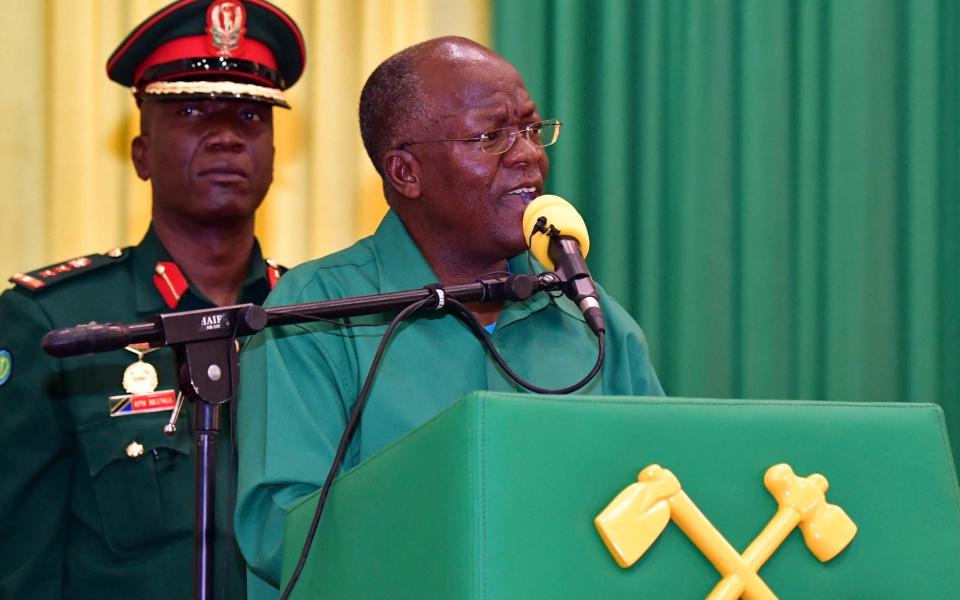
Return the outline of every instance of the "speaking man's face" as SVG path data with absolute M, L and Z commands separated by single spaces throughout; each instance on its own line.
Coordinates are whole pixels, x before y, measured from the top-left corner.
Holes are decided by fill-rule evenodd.
M 533 144 L 520 134 L 507 152 L 498 155 L 484 152 L 478 142 L 455 142 L 415 145 L 409 148 L 418 155 L 422 171 L 423 199 L 431 204 L 429 213 L 435 224 L 451 228 L 462 233 L 459 244 L 474 257 L 496 261 L 518 254 L 527 247 L 521 224 L 525 206 L 543 191 L 543 183 L 549 169 L 549 161 L 543 148 Z M 453 61 L 437 61 L 421 65 L 419 71 L 429 116 L 420 131 L 414 133 L 414 139 L 463 139 L 476 137 L 488 131 L 504 128 L 519 129 L 542 120 L 517 71 L 500 57 L 467 47 L 473 54 Z

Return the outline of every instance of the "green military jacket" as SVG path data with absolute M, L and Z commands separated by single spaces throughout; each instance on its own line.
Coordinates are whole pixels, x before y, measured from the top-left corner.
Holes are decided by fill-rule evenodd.
M 238 405 L 239 473 L 236 530 L 238 541 L 254 572 L 275 587 L 279 585 L 285 512 L 322 485 L 342 432 L 391 315 L 352 318 L 353 328 L 316 322 L 268 329 L 255 336 L 241 354 L 241 391 Z M 523 391 L 496 365 L 467 326 L 448 312 L 424 311 L 399 327 L 381 363 L 357 432 L 347 454 L 344 467 L 351 468 L 444 410 L 465 394 L 473 390 Z M 389 211 L 375 234 L 347 249 L 296 268 L 287 274 L 270 296 L 267 305 L 282 305 L 420 288 L 438 280 L 397 216 Z M 596 361 L 598 345 L 577 307 L 566 298 L 538 294 L 525 301 L 505 303 L 491 336 L 511 368 L 533 384 L 557 390 L 584 378 Z M 607 322 L 607 354 L 601 373 L 578 393 L 589 394 L 658 396 L 664 394 L 650 361 L 643 332 L 626 311 L 600 289 L 600 299 Z M 525 254 L 509 261 L 512 273 L 528 271 Z M 323 552 L 322 544 L 314 546 L 314 552 Z
M 0 598 L 192 599 L 194 486 L 193 440 L 190 426 L 192 406 L 188 401 L 180 414 L 175 435 L 167 438 L 162 431 L 172 412 L 145 412 L 151 407 L 123 401 L 126 369 L 138 360 L 135 352 L 123 350 L 63 359 L 50 358 L 39 345 L 47 330 L 91 322 L 139 322 L 161 312 L 207 308 L 213 305 L 189 286 L 151 228 L 138 246 L 73 260 L 13 278 L 18 285 L 0 295 L 0 463 L 4 471 L 0 488 Z M 235 486 L 229 418 L 224 418 L 224 432 L 219 441 L 215 581 L 219 599 L 244 597 L 244 566 L 235 545 L 230 525 Z M 265 262 L 256 244 L 239 302 L 262 303 L 280 270 Z M 145 354 L 142 360 L 156 368 L 156 391 L 176 390 L 173 351 L 164 347 Z M 111 417 L 111 397 L 121 397 L 113 402 L 121 415 Z

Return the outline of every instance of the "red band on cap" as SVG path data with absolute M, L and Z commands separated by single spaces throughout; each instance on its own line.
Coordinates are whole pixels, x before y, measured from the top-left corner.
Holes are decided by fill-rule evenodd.
M 145 70 L 153 66 L 183 59 L 217 56 L 215 48 L 210 44 L 208 36 L 204 35 L 198 35 L 175 39 L 161 45 L 148 56 L 137 68 L 134 75 L 134 80 L 138 84 Z M 245 60 L 262 64 L 274 70 L 278 69 L 275 57 L 265 44 L 254 39 L 246 38 L 241 51 L 231 55 L 231 58 Z

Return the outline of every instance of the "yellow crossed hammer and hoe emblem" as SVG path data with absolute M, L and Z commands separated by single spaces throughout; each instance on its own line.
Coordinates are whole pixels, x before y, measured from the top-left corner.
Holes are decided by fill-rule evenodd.
M 831 560 L 851 542 L 858 528 L 841 507 L 826 503 L 825 494 L 829 483 L 821 474 L 798 477 L 789 465 L 779 464 L 768 469 L 763 482 L 778 504 L 778 511 L 742 554 L 735 550 L 688 497 L 674 474 L 658 465 L 650 465 L 639 473 L 638 480 L 620 492 L 594 520 L 600 536 L 618 564 L 624 568 L 632 566 L 648 549 L 672 520 L 696 546 L 723 576 L 707 597 L 708 600 L 734 600 L 741 597 L 751 600 L 776 600 L 776 596 L 757 572 L 796 527 L 800 527 L 807 547 L 822 563 Z

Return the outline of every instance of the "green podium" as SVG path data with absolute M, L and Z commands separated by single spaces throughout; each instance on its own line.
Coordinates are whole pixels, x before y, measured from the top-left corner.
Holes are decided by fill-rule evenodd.
M 831 561 L 821 564 L 795 529 L 757 573 L 779 598 L 960 598 L 960 497 L 941 410 L 936 405 L 539 396 L 476 392 L 335 481 L 311 555 L 292 597 L 299 598 L 535 599 L 705 598 L 722 576 L 676 524 L 670 522 L 635 565 L 619 568 L 598 534 L 592 519 L 647 466 L 655 463 L 675 473 L 684 491 L 737 552 L 743 552 L 777 511 L 777 503 L 764 486 L 764 472 L 773 465 L 786 462 L 800 475 L 822 473 L 830 483 L 826 501 L 841 507 L 859 528 L 851 544 Z M 296 562 L 317 501 L 313 496 L 288 514 L 284 560 L 284 583 Z

